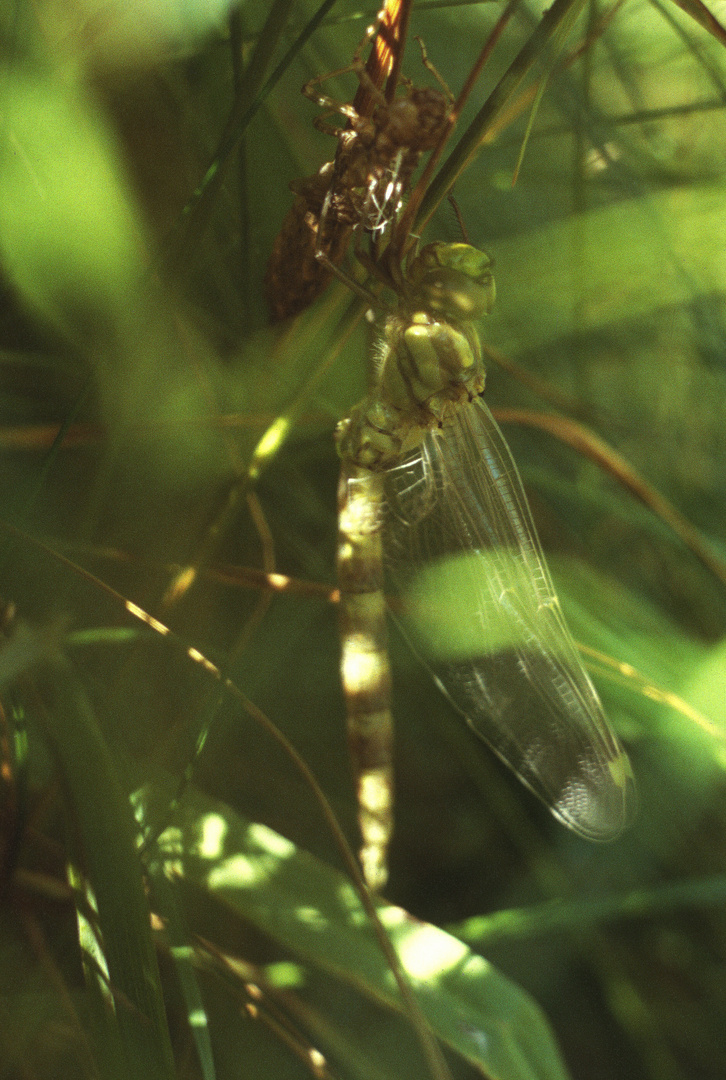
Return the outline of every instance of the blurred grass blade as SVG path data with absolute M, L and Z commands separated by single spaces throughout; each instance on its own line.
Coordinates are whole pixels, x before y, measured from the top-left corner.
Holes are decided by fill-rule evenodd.
M 710 10 L 699 0 L 672 0 L 676 5 L 693 19 L 710 34 L 718 40 L 722 45 L 726 45 L 726 31 Z
M 114 996 L 117 1020 L 126 1054 L 129 1076 L 135 1080 L 172 1080 L 175 1074 L 156 955 L 151 933 L 150 916 L 136 844 L 136 830 L 130 804 L 117 777 L 111 753 L 97 726 L 91 704 L 68 662 L 57 661 L 52 667 L 54 678 L 54 702 L 45 714 L 48 735 L 59 768 L 84 857 L 87 877 L 95 898 L 110 986 Z
M 533 102 L 530 111 L 523 139 L 513 173 L 512 180 L 512 186 L 515 186 L 518 178 L 533 128 L 535 120 L 551 74 L 551 68 L 546 77 L 542 78 L 536 88 Z
M 150 869 L 154 899 L 158 909 L 163 912 L 166 934 L 185 1006 L 190 1032 L 194 1042 L 199 1062 L 202 1080 L 217 1080 L 208 1017 L 193 961 L 193 949 L 190 935 L 177 893 L 172 884 L 156 863 Z
M 0 691 L 5 692 L 7 686 L 17 679 L 29 669 L 56 656 L 63 640 L 65 625 L 61 620 L 52 621 L 42 627 L 32 627 L 19 620 L 14 625 L 12 635 L 3 641 L 0 650 Z
M 726 732 L 716 723 L 678 694 L 653 682 L 630 664 L 616 659 L 581 643 L 577 646 L 587 659 L 587 667 L 600 678 L 607 679 L 629 690 L 666 706 L 715 740 L 714 756 L 725 757 L 726 745 L 719 747 L 718 743 L 726 744 Z M 721 711 L 715 708 L 712 715 L 719 716 Z
M 230 40 L 235 87 L 235 92 L 231 110 L 219 142 L 219 148 L 202 182 L 183 211 L 181 220 L 186 229 L 175 244 L 169 240 L 166 253 L 167 265 L 171 260 L 176 265 L 190 264 L 189 255 L 209 223 L 210 205 L 224 178 L 224 166 L 236 148 L 244 152 L 243 138 L 246 127 L 241 124 L 247 112 L 249 103 L 259 91 L 266 71 L 293 6 L 293 0 L 276 0 L 271 6 L 264 25 L 257 39 L 256 46 L 247 67 L 241 71 L 242 57 L 241 43 L 242 15 L 240 9 L 232 10 L 230 25 Z M 240 222 L 244 250 L 249 244 L 247 231 Z M 206 215 L 200 213 L 205 202 L 208 206 Z M 247 124 L 253 117 L 247 116 Z
M 687 880 L 595 899 L 569 901 L 560 899 L 524 908 L 503 910 L 482 916 L 474 916 L 448 928 L 450 933 L 479 947 L 508 939 L 521 940 L 592 927 L 610 920 L 648 918 L 659 912 L 671 913 L 682 908 L 691 909 L 698 907 L 722 909 L 726 900 L 726 875 L 720 874 L 701 880 Z
M 263 825 L 248 823 L 224 804 L 212 801 L 196 790 L 192 791 L 159 844 L 163 855 L 166 845 L 169 872 L 179 874 L 273 938 L 383 1006 L 401 1012 L 401 1002 L 372 929 L 353 886 L 344 877 Z M 400 956 L 424 1014 L 436 1036 L 480 1070 L 501 1080 L 564 1080 L 568 1076 L 545 1018 L 531 997 L 459 941 L 435 927 L 415 919 L 404 910 L 379 901 L 377 911 Z M 215 844 L 204 841 L 213 835 Z
M 513 174 L 512 185 L 516 184 L 521 167 L 537 114 L 545 92 L 559 59 L 567 38 L 579 13 L 576 4 L 567 17 L 563 19 L 553 34 L 549 47 L 544 54 L 546 58 L 546 69 L 535 89 L 534 96 L 522 143 Z
M 543 429 L 595 462 L 626 488 L 664 522 L 717 578 L 726 587 L 726 563 L 701 534 L 673 505 L 639 475 L 619 453 L 596 434 L 575 421 L 559 416 L 527 410 L 503 409 L 497 411 L 497 419 L 502 423 L 515 423 Z
M 248 127 L 283 74 L 334 5 L 338 0 L 323 0 L 315 14 L 308 22 L 264 84 L 248 104 L 244 98 L 240 98 L 240 107 L 236 108 L 229 121 L 216 155 L 199 185 L 184 208 L 177 229 L 192 215 L 196 214 L 208 188 L 237 146 Z M 176 251 L 173 235 L 167 242 L 167 258 L 171 257 Z

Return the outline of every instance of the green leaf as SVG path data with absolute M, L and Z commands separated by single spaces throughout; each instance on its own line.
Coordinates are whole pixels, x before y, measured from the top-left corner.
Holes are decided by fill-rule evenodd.
M 401 1004 L 395 985 L 355 890 L 347 879 L 267 827 L 245 821 L 226 806 L 192 790 L 182 809 L 159 842 L 169 872 L 179 875 L 230 907 L 234 912 L 282 944 L 386 1008 L 400 1011 Z M 534 1000 L 479 955 L 472 952 L 459 940 L 432 925 L 417 920 L 402 909 L 379 901 L 377 911 L 399 954 L 429 1024 L 440 1039 L 493 1079 L 509 1080 L 563 1080 L 567 1075 L 547 1022 Z
M 124 325 L 129 294 L 136 294 L 139 276 L 145 264 L 141 233 L 123 180 L 124 172 L 104 123 L 81 91 L 59 78 L 14 72 L 3 83 L 0 99 L 4 120 L 0 152 L 0 249 L 5 267 L 26 302 L 63 331 L 74 336 L 87 333 L 90 326 L 100 320 L 106 325 L 112 320 Z

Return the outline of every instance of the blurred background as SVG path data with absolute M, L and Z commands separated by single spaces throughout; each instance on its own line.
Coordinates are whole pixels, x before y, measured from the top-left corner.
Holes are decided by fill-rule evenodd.
M 338 0 L 304 40 L 316 4 L 210 0 L 7 3 L 0 10 L 3 57 L 0 192 L 0 498 L 0 595 L 5 611 L 3 749 L 0 1078 L 115 1075 L 105 1052 L 86 1045 L 94 994 L 81 974 L 78 924 L 64 869 L 88 841 L 75 782 L 90 784 L 90 807 L 105 800 L 105 786 L 90 764 L 72 779 L 63 729 L 46 718 L 59 651 L 82 690 L 119 780 L 156 834 L 174 820 L 173 798 L 193 762 L 182 804 L 265 825 L 339 872 L 342 858 L 306 782 L 271 737 L 183 649 L 191 645 L 215 663 L 290 740 L 316 775 L 353 847 L 358 843 L 338 672 L 335 573 L 337 459 L 332 431 L 366 389 L 371 333 L 341 282 L 297 318 L 271 326 L 262 288 L 268 256 L 293 197 L 287 185 L 334 157 L 336 139 L 312 127 L 320 109 L 299 92 L 305 81 L 348 66 L 376 10 Z M 542 1040 L 525 1053 L 517 1021 L 498 1067 L 488 1055 L 488 1005 L 479 1017 L 482 1058 L 451 1053 L 454 1075 L 717 1080 L 726 1070 L 726 745 L 726 430 L 726 32 L 726 5 L 632 0 L 617 5 L 591 0 L 512 93 L 454 191 L 472 243 L 494 255 L 498 304 L 481 329 L 487 351 L 487 398 L 515 454 L 567 619 L 637 775 L 640 810 L 634 826 L 612 845 L 591 845 L 560 827 L 465 727 L 392 627 L 397 790 L 396 825 L 386 897 L 416 918 L 451 930 L 540 1006 L 562 1058 Z M 220 912 L 207 887 L 177 890 L 183 918 L 154 893 L 149 903 L 171 936 L 207 950 L 190 992 L 175 970 L 169 940 L 161 939 L 161 975 L 179 1077 L 323 1075 L 305 1046 L 324 1052 L 331 1076 L 409 1077 L 423 1069 L 407 1022 L 379 996 L 351 935 L 346 964 L 326 965 L 326 938 L 313 949 L 296 942 L 292 913 L 306 903 L 304 870 L 278 901 L 280 927 L 238 898 Z M 455 95 L 461 88 L 503 8 L 492 2 L 416 2 L 410 24 Z M 521 0 L 477 82 L 457 130 L 463 133 L 539 24 L 545 6 Z M 460 239 L 455 213 L 444 203 L 423 239 Z M 187 1024 L 194 992 L 209 1028 L 213 1065 Z M 127 615 L 124 598 L 171 626 L 184 647 Z M 325 81 L 324 92 L 351 102 L 359 82 L 350 70 Z M 416 85 L 433 83 L 410 39 L 402 70 Z M 263 1020 L 250 1008 L 250 984 L 267 987 Z M 219 952 L 239 959 L 222 977 L 208 960 Z M 282 958 L 296 975 L 275 980 Z

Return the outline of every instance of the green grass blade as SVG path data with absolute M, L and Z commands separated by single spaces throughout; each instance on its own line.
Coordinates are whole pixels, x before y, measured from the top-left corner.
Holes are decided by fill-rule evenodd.
M 154 900 L 164 914 L 166 934 L 186 1009 L 187 1019 L 199 1062 L 202 1080 L 217 1080 L 208 1017 L 192 958 L 193 950 L 188 926 L 180 904 L 178 895 L 172 884 L 156 864 L 150 868 Z
M 156 955 L 151 933 L 150 916 L 136 844 L 136 830 L 130 803 L 117 776 L 111 752 L 99 731 L 90 702 L 69 664 L 60 661 L 54 665 L 54 703 L 46 712 L 47 731 L 67 795 L 68 803 L 84 855 L 86 876 L 95 898 L 109 980 L 115 999 L 116 1014 L 128 1063 L 128 1075 L 135 1080 L 170 1080 L 175 1074 Z

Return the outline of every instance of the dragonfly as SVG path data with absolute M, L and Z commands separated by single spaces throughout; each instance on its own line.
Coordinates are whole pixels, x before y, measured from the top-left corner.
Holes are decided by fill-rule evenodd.
M 565 621 L 547 567 L 516 464 L 502 434 L 482 397 L 485 375 L 476 321 L 491 310 L 495 295 L 491 257 L 468 244 L 434 242 L 412 257 L 397 286 L 398 302 L 383 321 L 375 385 L 335 432 L 340 457 L 338 570 L 341 596 L 341 675 L 346 698 L 349 741 L 356 779 L 362 845 L 359 858 L 369 887 L 380 890 L 387 880 L 387 850 L 393 823 L 392 723 L 385 594 L 396 595 L 395 615 L 411 645 L 450 702 L 520 780 L 571 830 L 591 840 L 611 840 L 633 819 L 635 790 L 630 761 L 612 730 Z

